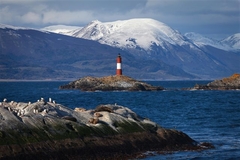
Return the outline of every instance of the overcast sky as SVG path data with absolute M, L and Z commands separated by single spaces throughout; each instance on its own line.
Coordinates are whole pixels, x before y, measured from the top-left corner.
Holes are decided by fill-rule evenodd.
M 98 20 L 102 22 L 107 22 L 119 20 L 124 20 L 134 18 L 151 18 L 162 22 L 174 29 L 182 33 L 191 32 L 199 33 L 210 38 L 221 39 L 236 33 L 240 33 L 240 0 L 0 0 L 0 23 L 5 24 L 24 27 L 39 28 L 45 27 L 47 26 L 60 24 L 67 25 L 84 26 L 94 20 Z

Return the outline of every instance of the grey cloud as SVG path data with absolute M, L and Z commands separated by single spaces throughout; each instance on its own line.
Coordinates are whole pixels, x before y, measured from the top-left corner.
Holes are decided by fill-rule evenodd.
M 183 32 L 192 31 L 200 33 L 205 33 L 214 32 L 211 34 L 216 34 L 227 33 L 231 34 L 239 32 L 239 23 L 240 12 L 239 10 L 240 0 L 67 0 L 1 0 L 0 13 L 0 23 L 6 23 L 12 25 L 34 27 L 41 27 L 58 24 L 73 25 L 83 26 L 92 21 L 93 20 L 99 20 L 104 22 L 134 18 L 152 18 L 165 23 L 173 28 Z M 217 30 L 213 29 L 218 26 Z

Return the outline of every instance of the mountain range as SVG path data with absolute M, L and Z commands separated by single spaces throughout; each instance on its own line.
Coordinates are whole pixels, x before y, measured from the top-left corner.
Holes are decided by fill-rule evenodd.
M 56 26 L 52 26 L 39 30 L 0 25 L 0 42 L 1 46 L 0 75 L 0 79 L 73 79 L 89 75 L 96 76 L 102 76 L 115 74 L 116 62 L 117 53 L 121 53 L 123 61 L 123 73 L 134 78 L 141 79 L 153 79 L 157 80 L 172 79 L 212 79 L 224 77 L 240 71 L 240 33 L 235 34 L 221 41 L 217 41 L 200 35 L 201 34 L 191 33 L 182 34 L 163 23 L 152 19 L 132 19 L 123 21 L 107 22 L 93 21 L 84 27 Z

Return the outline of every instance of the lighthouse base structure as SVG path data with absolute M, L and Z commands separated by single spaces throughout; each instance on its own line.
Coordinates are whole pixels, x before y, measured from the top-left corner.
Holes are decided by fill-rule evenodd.
M 116 75 L 122 75 L 122 70 L 121 69 L 117 69 L 116 71 Z

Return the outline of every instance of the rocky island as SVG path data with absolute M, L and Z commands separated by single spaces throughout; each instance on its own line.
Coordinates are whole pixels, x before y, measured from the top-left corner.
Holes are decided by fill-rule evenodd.
M 85 77 L 75 81 L 71 82 L 68 84 L 60 86 L 60 89 L 78 89 L 84 91 L 156 91 L 163 90 L 164 88 L 160 86 L 153 86 L 149 84 L 144 82 L 138 81 L 134 79 L 124 75 L 112 75 L 114 76 L 99 77 L 101 78 L 91 77 Z
M 50 99 L 46 101 L 42 98 L 34 103 L 13 102 L 15 101 L 8 102 L 7 99 L 0 103 L 0 159 L 125 159 L 141 157 L 142 153 L 148 151 L 167 151 L 190 150 L 199 150 L 214 147 L 208 143 L 198 143 L 183 132 L 172 129 L 167 129 L 146 118 L 143 118 L 128 108 L 123 106 L 107 104 L 98 106 L 94 109 L 89 109 L 79 108 L 71 109 L 55 102 Z
M 216 80 L 207 84 L 208 85 L 202 85 L 196 84 L 193 89 L 202 90 L 235 90 L 240 89 L 240 74 L 237 74 L 237 73 L 227 78 L 224 78 L 220 80 Z

